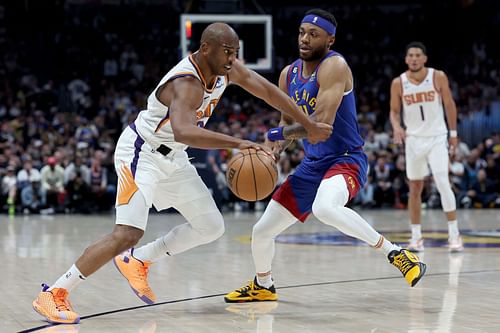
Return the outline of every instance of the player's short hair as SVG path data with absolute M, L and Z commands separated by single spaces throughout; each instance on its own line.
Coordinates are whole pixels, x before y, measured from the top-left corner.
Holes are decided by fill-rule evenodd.
M 315 15 L 320 17 L 330 22 L 336 27 L 337 27 L 337 22 L 333 14 L 325 10 L 317 8 L 309 10 L 305 14 L 305 16 L 310 15 Z
M 407 53 L 410 48 L 417 48 L 421 49 L 425 56 L 426 54 L 427 56 L 427 50 L 425 46 L 422 42 L 414 41 L 410 43 L 406 46 L 405 54 L 406 53 Z

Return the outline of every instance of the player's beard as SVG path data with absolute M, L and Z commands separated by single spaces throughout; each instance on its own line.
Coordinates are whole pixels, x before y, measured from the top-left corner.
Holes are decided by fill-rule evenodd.
M 409 66 L 409 71 L 413 73 L 417 73 L 423 70 L 424 68 L 423 64 L 422 66 L 418 67 L 417 69 L 413 69 L 410 67 Z
M 305 61 L 315 61 L 319 60 L 324 57 L 328 50 L 326 49 L 321 49 L 317 48 L 319 49 L 314 50 L 307 56 L 301 56 L 299 52 L 299 54 L 301 59 Z

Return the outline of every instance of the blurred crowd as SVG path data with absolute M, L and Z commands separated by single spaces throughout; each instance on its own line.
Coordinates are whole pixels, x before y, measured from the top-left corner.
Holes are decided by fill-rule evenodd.
M 109 210 L 113 207 L 117 181 L 113 163 L 115 142 L 122 131 L 146 105 L 146 99 L 159 80 L 179 58 L 178 14 L 186 10 L 177 2 L 151 6 L 81 5 L 56 1 L 50 5 L 27 1 L 0 7 L 0 210 L 11 213 L 87 213 Z M 363 6 L 334 6 L 333 11 L 339 22 L 338 37 L 334 48 L 345 56 L 354 73 L 359 119 L 370 164 L 369 182 L 352 203 L 368 207 L 406 208 L 408 194 L 403 147 L 392 145 L 388 103 L 390 81 L 404 70 L 404 46 L 413 39 L 423 40 L 429 48 L 429 65 L 446 70 L 460 115 L 488 109 L 491 102 L 500 99 L 500 56 L 495 36 L 482 32 L 488 25 L 492 31 L 500 25 L 482 6 L 441 8 L 437 5 L 431 10 L 409 6 Z M 482 142 L 462 142 L 450 164 L 450 175 L 460 207 L 500 207 L 500 133 L 486 133 Z M 279 113 L 235 87 L 229 87 L 208 124 L 210 129 L 255 141 L 263 141 L 266 130 L 279 124 Z M 265 75 L 275 83 L 282 67 L 294 60 L 297 54 L 296 35 L 289 28 L 291 22 L 299 23 L 304 7 L 290 7 L 286 12 L 276 7 L 264 7 L 266 14 L 273 14 L 275 71 Z M 240 202 L 228 191 L 224 181 L 225 164 L 234 151 L 209 151 L 206 159 L 223 199 L 221 206 L 243 210 L 247 204 Z M 283 153 L 279 165 L 279 183 L 283 181 L 303 159 L 301 143 L 297 141 Z M 426 184 L 423 203 L 428 207 L 439 207 L 439 195 L 429 175 Z M 441 24 L 440 8 L 456 20 L 458 24 Z M 459 34 L 463 40 L 460 44 L 442 36 Z M 394 27 L 406 30 L 407 34 L 392 34 Z

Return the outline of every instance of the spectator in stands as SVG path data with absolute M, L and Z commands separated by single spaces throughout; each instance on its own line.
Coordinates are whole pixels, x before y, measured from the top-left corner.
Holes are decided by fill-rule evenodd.
M 479 169 L 476 176 L 476 180 L 469 191 L 467 192 L 467 196 L 471 199 L 473 207 L 478 208 L 491 208 L 495 207 L 496 202 L 498 198 L 498 193 L 495 192 L 495 186 L 494 182 L 486 177 L 486 173 L 485 169 Z
M 478 170 L 483 169 L 481 168 L 486 168 L 487 164 L 480 156 L 480 151 L 479 146 L 473 149 L 472 149 L 464 164 L 465 170 L 464 177 L 465 187 L 470 188 L 474 184 Z
M 90 169 L 90 192 L 93 203 L 94 208 L 98 211 L 102 211 L 106 210 L 110 208 L 110 195 L 107 190 L 108 190 L 107 185 L 108 185 L 107 178 L 108 173 L 106 168 L 102 166 L 103 155 L 102 151 L 97 151 L 92 159 Z
M 408 180 L 406 176 L 406 172 L 405 155 L 401 154 L 397 156 L 395 166 L 392 172 L 391 177 L 393 180 L 393 186 L 395 198 L 395 208 L 405 209 L 408 205 L 408 201 L 409 189 Z
M 64 184 L 67 185 L 70 181 L 74 179 L 78 173 L 83 180 L 87 185 L 90 185 L 90 169 L 83 163 L 83 159 L 80 155 L 76 154 L 73 161 L 69 163 L 69 165 L 65 168 L 64 173 Z
M 383 154 L 378 157 L 375 165 L 371 171 L 375 188 L 374 191 L 374 199 L 377 207 L 387 206 L 392 207 L 395 199 L 393 185 L 392 183 L 391 170 L 387 161 L 386 156 L 387 155 Z
M 459 157 L 460 158 L 465 158 L 469 156 L 470 154 L 470 150 L 468 145 L 464 142 L 460 136 L 458 136 L 457 139 L 458 142 L 455 151 L 455 155 Z
M 30 213 L 39 213 L 43 207 L 42 198 L 42 194 L 40 182 L 40 179 L 34 180 L 29 182 L 26 186 L 24 186 L 20 192 L 21 204 L 22 209 L 25 214 Z
M 25 161 L 23 165 L 23 169 L 20 170 L 17 175 L 17 185 L 19 190 L 22 191 L 25 187 L 29 185 L 30 187 L 33 182 L 39 182 L 41 179 L 41 175 L 38 169 L 34 168 L 32 165 L 32 161 L 28 159 L 28 160 Z
M 65 190 L 64 189 L 64 170 L 57 162 L 55 157 L 52 156 L 47 159 L 47 165 L 42 168 L 41 173 L 41 180 L 42 200 L 47 209 L 46 213 L 62 212 L 63 207 Z
M 76 171 L 73 178 L 70 180 L 66 186 L 66 188 L 68 199 L 68 211 L 71 213 L 81 213 L 86 214 L 91 212 L 90 201 L 90 188 L 82 176 L 81 171 Z
M 15 173 L 16 169 L 14 165 L 9 165 L 7 168 L 7 173 L 3 177 L 1 183 L 1 194 L 2 202 L 1 200 L 2 207 L 4 202 L 7 204 L 8 215 L 14 215 L 16 208 L 15 204 L 16 200 L 17 190 L 16 182 L 17 184 L 17 178 Z

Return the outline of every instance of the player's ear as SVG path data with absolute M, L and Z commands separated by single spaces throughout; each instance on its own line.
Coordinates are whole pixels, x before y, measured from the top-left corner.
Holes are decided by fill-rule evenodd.
M 331 48 L 335 41 L 335 36 L 329 36 L 328 45 L 329 48 Z
M 207 42 L 203 42 L 200 46 L 200 50 L 202 52 L 200 53 L 207 54 L 209 50 L 209 46 Z

